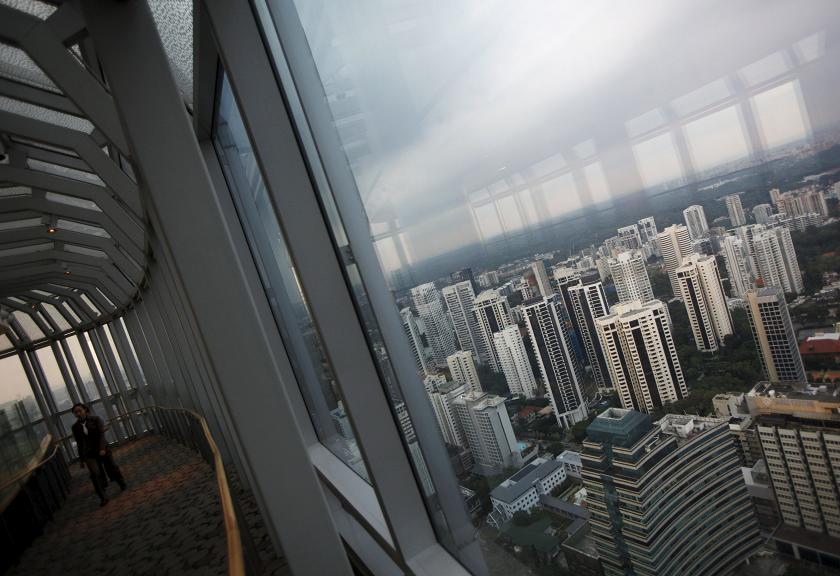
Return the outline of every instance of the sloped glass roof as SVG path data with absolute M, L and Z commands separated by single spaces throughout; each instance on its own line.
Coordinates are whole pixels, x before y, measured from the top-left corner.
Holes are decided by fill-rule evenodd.
M 19 324 L 25 333 L 26 338 L 31 341 L 45 338 L 45 335 L 32 318 L 27 314 L 21 311 L 12 311 L 12 314 Z
M 93 173 L 35 159 L 29 158 L 26 163 L 31 169 L 55 175 L 64 177 L 103 187 L 106 186 L 99 176 Z
M 0 231 L 33 227 L 42 225 L 42 222 L 41 218 L 29 218 L 25 219 L 5 221 L 0 221 Z
M 0 5 L 4 5 L 40 18 L 45 19 L 52 15 L 58 8 L 54 5 L 36 0 L 0 0 Z
M 44 243 L 34 244 L 24 246 L 20 246 L 12 248 L 0 249 L 0 258 L 34 253 L 44 251 L 52 250 L 55 245 L 51 242 Z
M 62 331 L 68 330 L 72 328 L 70 324 L 58 310 L 54 305 L 47 303 L 42 303 L 41 305 L 58 328 Z
M 177 84 L 186 102 L 192 107 L 193 91 L 193 0 L 150 0 L 149 5 Z
M 73 244 L 64 244 L 64 250 L 68 252 L 104 259 L 108 259 L 108 255 L 103 251 Z
M 31 196 L 31 188 L 22 186 L 12 186 L 0 188 L 0 197 L 20 197 Z
M 58 219 L 56 225 L 60 229 L 107 238 L 111 237 L 109 233 L 103 228 L 92 225 L 70 220 L 62 219 Z

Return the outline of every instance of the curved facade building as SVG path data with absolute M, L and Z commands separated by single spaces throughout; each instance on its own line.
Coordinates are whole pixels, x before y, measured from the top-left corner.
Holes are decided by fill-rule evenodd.
M 667 414 L 659 423 L 652 423 L 649 416 L 636 411 L 612 408 L 599 415 L 588 428 L 582 454 L 583 478 L 587 492 L 593 535 L 606 575 L 655 575 L 708 576 L 728 573 L 755 552 L 762 543 L 755 514 L 741 475 L 738 452 L 726 420 Z

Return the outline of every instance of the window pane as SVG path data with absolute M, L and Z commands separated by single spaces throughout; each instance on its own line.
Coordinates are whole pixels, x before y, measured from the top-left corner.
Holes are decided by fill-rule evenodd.
M 116 376 L 121 378 L 127 389 L 134 388 L 128 377 L 121 358 L 110 331 L 110 326 L 104 326 L 104 332 L 106 336 L 107 343 L 110 347 L 116 362 L 116 369 L 118 373 Z
M 68 389 L 52 350 L 50 347 L 44 347 L 36 350 L 36 355 L 44 373 L 56 407 L 59 412 L 70 409 L 74 403 Z
M 114 390 L 111 389 L 111 384 L 108 378 L 105 378 L 105 374 L 100 363 L 105 361 L 99 358 L 95 347 L 92 345 L 90 333 L 87 332 L 83 333 L 79 333 L 78 336 L 80 340 L 84 340 L 91 355 L 94 365 L 89 368 L 96 371 L 104 385 L 106 393 L 110 395 L 114 394 Z
M 238 212 L 259 268 L 260 273 L 320 441 L 365 479 L 367 475 L 349 420 L 344 409 L 336 376 L 323 352 L 320 339 L 299 286 L 295 271 L 249 141 L 226 76 L 223 76 L 214 133 L 214 141 Z
M 0 375 L 2 375 L 2 386 L 0 386 L 0 429 L 17 429 L 29 422 L 41 418 L 41 412 L 32 392 L 29 381 L 17 355 L 14 355 L 0 360 Z
M 82 351 L 79 341 L 80 335 L 75 335 L 66 337 L 66 341 L 78 371 L 85 391 L 89 400 L 98 400 L 100 395 L 94 381 L 94 377 Z

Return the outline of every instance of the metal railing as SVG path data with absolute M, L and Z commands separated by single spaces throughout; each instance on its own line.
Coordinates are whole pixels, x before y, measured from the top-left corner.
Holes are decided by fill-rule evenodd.
M 41 446 L 26 468 L 12 478 L 0 485 L 0 548 L 3 552 L 0 556 L 0 573 L 4 572 L 11 566 L 18 561 L 24 550 L 43 532 L 43 528 L 51 519 L 68 494 L 71 477 L 68 465 L 58 445 L 52 441 L 52 437 L 48 435 L 42 440 Z
M 28 468 L 0 487 L 0 501 L 6 491 L 13 493 L 0 504 L 0 516 L 3 532 L 0 536 L 0 547 L 4 552 L 0 557 L 0 574 L 16 562 L 25 548 L 40 534 L 43 527 L 66 496 L 71 478 L 67 462 L 60 447 L 64 441 L 73 439 L 71 435 L 53 440 L 48 435 L 37 454 Z M 222 510 L 226 540 L 228 576 L 242 576 L 246 574 L 241 532 L 222 457 L 217 445 L 203 416 L 189 409 L 152 406 L 126 413 L 109 420 L 108 425 L 128 420 L 144 419 L 142 431 L 135 426 L 135 438 L 147 433 L 157 433 L 196 451 L 214 471 Z M 39 486 L 26 489 L 31 482 L 36 482 Z M 35 530 L 29 530 L 30 524 Z M 12 554 L 4 553 L 8 549 Z

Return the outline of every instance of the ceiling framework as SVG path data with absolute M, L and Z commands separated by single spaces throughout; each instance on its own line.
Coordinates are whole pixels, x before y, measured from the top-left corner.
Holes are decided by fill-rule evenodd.
M 13 7 L 0 0 L 0 355 L 32 347 L 65 334 L 109 320 L 133 301 L 145 276 L 147 253 L 145 214 L 138 185 L 134 178 L 128 143 L 124 135 L 115 103 L 102 77 L 83 19 L 72 5 L 34 1 L 16 2 Z

